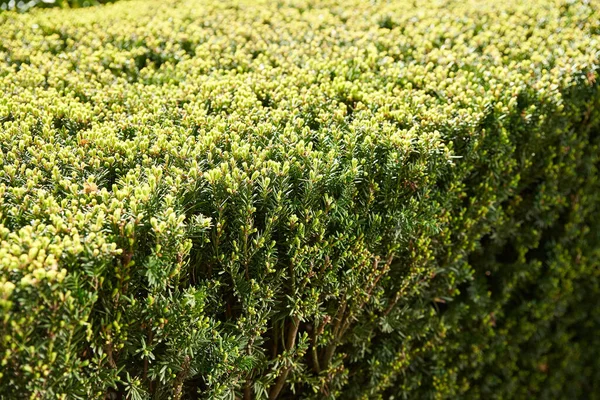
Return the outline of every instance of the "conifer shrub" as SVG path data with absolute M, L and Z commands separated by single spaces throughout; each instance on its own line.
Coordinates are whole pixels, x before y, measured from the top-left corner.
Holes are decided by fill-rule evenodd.
M 249 1 L 133 0 L 96 8 L 0 14 L 0 397 L 8 399 L 291 399 L 592 398 L 600 392 L 600 85 L 600 11 L 594 2 L 537 1 L 389 2 L 350 0 Z

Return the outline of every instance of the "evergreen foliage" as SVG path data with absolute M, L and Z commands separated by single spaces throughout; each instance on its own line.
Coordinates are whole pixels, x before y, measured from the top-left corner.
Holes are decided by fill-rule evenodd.
M 592 398 L 600 392 L 600 100 L 600 10 L 594 2 L 542 0 L 395 2 L 348 0 L 226 0 L 132 0 L 95 8 L 0 13 L 0 397 L 8 399 L 215 399 Z

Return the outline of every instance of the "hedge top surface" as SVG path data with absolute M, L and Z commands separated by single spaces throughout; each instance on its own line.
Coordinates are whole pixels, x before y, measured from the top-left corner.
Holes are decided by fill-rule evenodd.
M 599 59 L 597 10 L 587 4 L 551 1 L 523 2 L 432 2 L 426 5 L 404 2 L 239 2 L 131 1 L 91 10 L 33 12 L 25 15 L 0 14 L 2 28 L 0 52 L 2 191 L 13 195 L 4 199 L 4 212 L 29 213 L 4 227 L 5 233 L 31 229 L 43 214 L 71 207 L 74 214 L 112 214 L 126 197 L 135 203 L 139 196 L 129 196 L 143 175 L 155 175 L 173 189 L 194 182 L 211 185 L 222 179 L 228 191 L 234 192 L 241 176 L 267 183 L 270 175 L 353 162 L 353 180 L 366 173 L 368 160 L 356 158 L 357 148 L 369 156 L 380 146 L 391 149 L 397 163 L 413 169 L 409 182 L 431 184 L 461 153 L 452 149 L 456 142 L 468 143 L 462 153 L 475 152 L 482 135 L 477 129 L 489 114 L 508 116 L 519 108 L 519 95 L 536 96 L 527 109 L 520 110 L 523 120 L 543 124 L 544 108 L 560 110 L 564 105 L 562 94 L 581 84 L 594 85 Z M 107 179 L 107 171 L 113 171 L 125 186 L 116 191 Z M 88 208 L 77 203 L 82 198 L 98 203 Z M 325 177 L 316 173 L 315 183 Z
M 201 374 L 207 397 L 239 388 L 251 368 L 266 370 L 253 391 L 274 393 L 281 377 L 304 370 L 292 366 L 308 352 L 308 332 L 297 333 L 300 322 L 322 327 L 313 347 L 324 348 L 317 371 L 331 369 L 308 383 L 322 389 L 324 376 L 343 375 L 334 354 L 343 334 L 364 311 L 388 315 L 395 306 L 426 291 L 419 283 L 444 275 L 444 293 L 452 296 L 461 277 L 454 266 L 472 244 L 451 245 L 451 227 L 461 226 L 467 232 L 478 223 L 519 185 L 519 173 L 535 161 L 551 121 L 554 136 L 570 135 L 572 121 L 590 118 L 598 93 L 600 12 L 594 4 L 557 1 L 385 2 L 345 1 L 149 1 L 128 1 L 91 9 L 34 11 L 28 14 L 0 13 L 0 304 L 4 311 L 0 342 L 0 363 L 13 366 L 0 377 L 2 387 L 27 387 L 28 392 L 64 395 L 73 389 L 83 398 L 125 384 L 131 394 L 149 377 L 180 396 L 184 377 Z M 276 348 L 272 361 L 263 347 L 280 322 L 293 338 Z M 150 367 L 116 368 L 149 358 L 148 341 L 160 343 Z M 403 362 L 398 351 L 381 381 L 387 386 Z M 467 177 L 474 177 L 476 200 L 465 199 Z M 392 255 L 411 267 L 394 277 Z M 463 201 L 479 214 L 458 213 Z M 490 119 L 500 128 L 492 132 Z
M 76 227 L 75 220 L 113 214 L 122 207 L 122 199 L 135 203 L 146 198 L 155 181 L 166 180 L 173 194 L 187 185 L 224 183 L 226 191 L 234 193 L 243 176 L 269 189 L 269 175 L 314 169 L 313 185 L 326 178 L 325 169 L 352 162 L 351 180 L 367 174 L 371 160 L 356 157 L 358 152 L 371 157 L 380 146 L 392 151 L 393 161 L 409 172 L 406 180 L 422 187 L 435 182 L 455 159 L 477 150 L 482 133 L 477 129 L 490 113 L 508 116 L 519 108 L 519 95 L 536 96 L 527 109 L 520 110 L 523 120 L 544 124 L 544 108 L 560 110 L 564 105 L 562 94 L 582 83 L 594 85 L 599 51 L 597 11 L 589 5 L 551 1 L 527 2 L 433 2 L 429 4 L 344 2 L 211 2 L 130 2 L 89 10 L 31 12 L 27 15 L 1 14 L 2 40 L 0 47 L 0 101 L 3 213 L 12 222 L 3 224 L 4 236 L 24 230 L 32 241 Z M 61 210 L 78 217 L 36 226 L 50 216 L 58 219 Z M 106 255 L 113 251 L 100 232 L 93 239 Z M 455 152 L 454 143 L 467 143 L 461 152 Z M 2 251 L 11 253 L 9 243 L 3 242 Z M 15 263 L 22 256 L 15 246 Z

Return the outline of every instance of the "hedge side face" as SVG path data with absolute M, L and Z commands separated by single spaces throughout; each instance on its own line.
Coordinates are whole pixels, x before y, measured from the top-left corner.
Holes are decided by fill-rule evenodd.
M 356 1 L 168 1 L 128 1 L 92 9 L 0 14 L 0 394 L 1 398 L 72 399 L 364 398 L 580 398 L 600 393 L 600 181 L 599 11 L 593 3 L 550 1 L 388 3 Z

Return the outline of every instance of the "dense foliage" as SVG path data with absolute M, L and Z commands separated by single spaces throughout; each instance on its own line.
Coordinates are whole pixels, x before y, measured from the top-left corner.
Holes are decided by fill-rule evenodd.
M 600 12 L 594 2 L 537 1 L 486 1 L 390 2 L 351 0 L 230 1 L 150 0 L 75 10 L 50 10 L 0 14 L 0 394 L 3 398 L 72 399 L 304 398 L 590 398 L 600 391 L 600 85 Z

